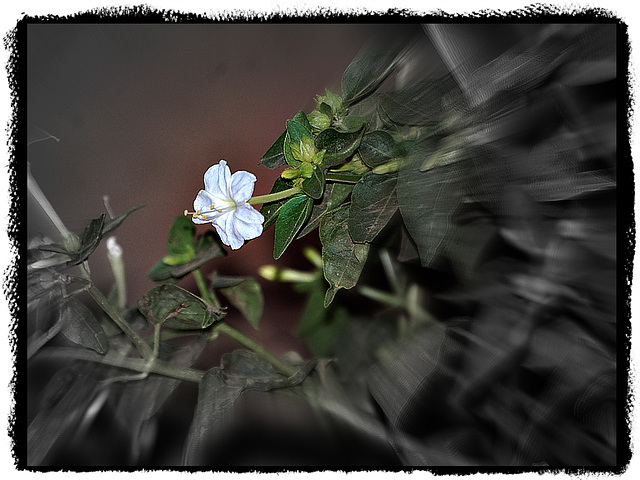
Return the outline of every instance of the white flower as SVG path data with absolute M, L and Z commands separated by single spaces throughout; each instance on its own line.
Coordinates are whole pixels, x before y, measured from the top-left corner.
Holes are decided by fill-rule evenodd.
M 245 171 L 237 171 L 232 176 L 226 161 L 222 160 L 207 170 L 204 176 L 205 189 L 199 191 L 194 202 L 194 213 L 192 213 L 192 221 L 197 224 L 212 223 L 216 229 L 223 243 L 234 249 L 239 249 L 246 241 L 260 236 L 263 230 L 264 216 L 247 202 L 252 196 L 256 179 L 255 175 Z

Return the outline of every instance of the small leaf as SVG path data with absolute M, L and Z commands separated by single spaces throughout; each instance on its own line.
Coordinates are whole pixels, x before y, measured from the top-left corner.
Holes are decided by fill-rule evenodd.
M 198 297 L 187 291 L 173 284 L 163 284 L 152 289 L 139 301 L 138 306 L 143 315 L 153 324 L 161 324 L 166 328 L 181 330 L 204 329 L 225 316 L 225 312 L 205 303 Z
M 297 238 L 301 238 L 317 228 L 322 218 L 325 214 L 341 205 L 348 197 L 354 188 L 354 184 L 336 183 L 331 183 L 325 186 L 325 191 L 322 202 L 318 204 L 314 204 L 311 214 L 308 221 L 298 235 Z
M 354 115 L 349 115 L 342 118 L 336 125 L 341 130 L 345 132 L 352 132 L 359 131 L 362 127 L 366 126 L 367 119 L 363 117 Z
M 359 148 L 360 156 L 364 164 L 371 168 L 384 164 L 391 160 L 394 156 L 395 143 L 392 136 L 387 132 L 379 130 L 373 132 L 367 133 L 363 138 Z
M 367 173 L 359 183 L 354 187 L 349 215 L 349 232 L 353 241 L 357 243 L 371 242 L 386 225 L 398 209 L 396 194 L 396 186 L 397 180 L 395 175 L 379 175 L 372 173 Z
M 356 285 L 367 258 L 369 250 L 369 244 L 356 244 L 352 241 L 348 230 L 349 204 L 345 204 L 324 216 L 320 224 L 320 239 L 323 247 L 322 252 L 323 267 L 325 279 L 329 282 L 330 286 L 325 297 L 324 307 L 329 305 L 338 289 L 342 288 L 349 289 Z
M 293 118 L 292 120 L 300 124 L 306 128 L 308 132 L 312 132 L 312 127 L 309 121 L 307 115 L 303 112 L 305 111 L 299 111 Z
M 190 255 L 191 260 L 185 262 L 172 265 L 167 263 L 167 256 L 160 260 L 155 266 L 151 268 L 147 275 L 151 280 L 158 281 L 163 281 L 172 278 L 178 279 L 183 277 L 197 268 L 213 259 L 226 255 L 225 249 L 223 249 L 217 236 L 214 232 L 210 231 L 202 235 L 196 237 L 195 255 Z M 177 256 L 172 258 L 176 260 Z M 189 257 L 184 257 L 183 260 Z
M 260 212 L 264 217 L 263 229 L 266 229 L 275 222 L 281 209 L 289 198 L 287 198 L 273 202 L 266 203 L 261 207 Z M 293 182 L 282 178 L 278 176 L 274 183 L 270 193 L 275 193 L 286 190 L 293 187 Z
M 170 228 L 168 240 L 168 250 L 171 255 L 179 256 L 185 259 L 179 263 L 184 263 L 192 258 L 195 253 L 195 225 L 187 216 L 178 216 Z
M 311 127 L 304 113 L 301 114 L 304 115 L 304 123 L 301 123 L 295 119 L 289 120 L 287 122 L 287 132 L 291 141 L 297 144 L 301 144 L 303 137 L 313 138 L 311 131 Z
M 101 354 L 105 354 L 108 350 L 108 340 L 106 335 L 98 321 L 90 310 L 84 304 L 70 299 L 60 311 L 61 333 L 68 339 L 77 344 L 93 350 Z
M 222 288 L 220 288 L 220 292 L 229 300 L 234 307 L 238 309 L 252 326 L 257 329 L 261 317 L 263 312 L 264 300 L 261 286 L 256 280 L 250 277 L 246 277 L 238 284 Z
M 129 215 L 134 212 L 144 207 L 142 204 L 131 209 L 127 212 L 104 222 L 102 230 L 102 235 L 103 237 L 109 234 L 118 228 Z
M 277 259 L 281 256 L 300 230 L 310 215 L 313 203 L 312 199 L 305 195 L 301 195 L 288 200 L 282 208 L 278 217 L 276 225 L 274 247 L 274 258 Z
M 283 166 L 287 163 L 285 158 L 284 151 L 284 143 L 286 135 L 286 131 L 284 131 L 262 157 L 259 163 L 270 169 L 278 168 Z
M 99 244 L 102 237 L 102 231 L 106 214 L 102 214 L 101 216 L 95 219 L 91 220 L 90 224 L 85 229 L 81 238 L 81 244 L 77 256 L 73 259 L 72 264 L 78 264 L 84 262 L 95 250 Z
M 406 38 L 397 38 L 393 40 L 381 42 L 368 48 L 356 57 L 352 63 L 348 66 L 342 77 L 342 89 L 343 103 L 347 106 L 356 102 L 373 92 L 395 67 L 408 43 Z
M 325 183 L 325 172 L 323 168 L 318 165 L 314 165 L 312 177 L 305 179 L 302 183 L 302 188 L 304 193 L 310 197 L 314 199 L 321 199 L 324 191 Z
M 359 146 L 365 131 L 363 127 L 355 132 L 340 132 L 332 128 L 327 129 L 319 133 L 315 141 L 315 145 L 318 150 L 326 150 L 323 160 L 323 165 L 326 167 L 336 166 L 342 163 L 356 151 Z

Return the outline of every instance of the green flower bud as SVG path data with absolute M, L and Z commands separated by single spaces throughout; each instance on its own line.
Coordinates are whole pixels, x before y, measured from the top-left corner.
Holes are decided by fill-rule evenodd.
M 334 115 L 339 112 L 342 108 L 342 98 L 339 96 L 327 90 L 325 91 L 326 95 L 322 96 L 317 96 L 316 100 L 318 107 L 321 103 L 325 103 L 329 105 Z
M 313 164 L 309 163 L 303 163 L 298 167 L 300 172 L 300 176 L 304 178 L 312 178 L 315 167 Z
M 372 170 L 374 174 L 385 174 L 395 172 L 399 169 L 401 163 L 399 159 L 395 159 L 387 163 L 380 165 L 376 167 Z
M 299 177 L 300 177 L 300 170 L 297 168 L 293 167 L 285 170 L 280 174 L 281 178 L 289 180 L 295 179 Z
M 315 154 L 313 158 L 312 163 L 318 165 L 322 164 L 326 150 L 324 149 L 320 151 L 319 151 Z
M 291 142 L 290 144 L 293 157 L 299 161 L 304 162 L 310 163 L 312 162 L 317 151 L 314 142 L 312 138 L 305 136 L 302 139 L 300 144 L 296 144 L 295 142 Z
M 331 118 L 327 115 L 317 110 L 313 110 L 307 117 L 313 129 L 320 131 L 328 128 L 331 124 Z

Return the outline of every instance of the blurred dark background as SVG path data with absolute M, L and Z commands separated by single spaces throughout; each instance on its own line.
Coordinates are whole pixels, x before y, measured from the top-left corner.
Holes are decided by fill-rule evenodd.
M 139 204 L 146 207 L 130 216 L 115 235 L 124 250 L 129 304 L 134 305 L 154 284 L 145 274 L 166 252 L 166 237 L 173 220 L 191 207 L 196 194 L 203 186 L 203 174 L 208 167 L 225 158 L 232 171 L 246 170 L 258 175 L 255 194 L 267 194 L 279 173 L 257 165 L 261 157 L 283 131 L 286 120 L 302 109 L 308 112 L 315 107 L 314 97 L 329 88 L 339 93 L 342 72 L 367 41 L 418 25 L 314 24 L 28 24 L 27 52 L 28 82 L 28 161 L 33 175 L 68 229 L 80 234 L 89 221 L 105 211 L 103 196 L 107 195 L 116 216 Z M 304 346 L 293 334 L 302 302 L 287 285 L 275 285 L 260 279 L 265 291 L 265 313 L 260 331 L 251 333 L 280 353 L 293 349 L 304 353 Z M 258 266 L 273 263 L 273 227 L 240 249 L 204 268 L 205 275 L 215 269 L 221 274 L 257 276 Z M 107 293 L 113 281 L 103 243 L 89 261 L 97 286 Z M 319 244 L 315 233 L 292 245 L 277 264 L 311 268 L 300 253 L 305 244 Z M 33 205 L 28 206 L 28 237 L 41 233 L 55 236 L 55 230 Z M 189 276 L 180 285 L 191 289 L 195 285 Z M 212 226 L 198 226 L 200 233 Z

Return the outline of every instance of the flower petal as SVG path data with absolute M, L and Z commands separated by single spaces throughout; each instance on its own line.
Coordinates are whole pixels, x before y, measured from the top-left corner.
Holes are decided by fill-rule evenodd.
M 214 195 L 220 197 L 229 198 L 230 194 L 229 189 L 231 174 L 230 170 L 225 160 L 221 160 L 218 164 L 211 166 L 205 173 L 204 178 L 205 190 Z
M 244 203 L 250 199 L 254 190 L 254 185 L 257 179 L 256 176 L 249 172 L 243 171 L 236 171 L 231 177 L 230 195 L 237 204 Z
M 201 211 L 205 212 L 205 218 L 193 216 L 192 221 L 197 224 L 202 224 L 212 222 L 216 217 L 220 215 L 219 213 L 214 213 L 209 211 L 211 206 L 214 202 L 212 197 L 209 193 L 204 190 L 200 190 L 196 197 L 194 201 L 194 211 L 196 212 Z
M 234 211 L 223 214 L 214 220 L 214 224 L 223 244 L 230 246 L 234 250 L 238 249 L 244 245 L 244 239 L 235 228 L 235 224 Z
M 249 204 L 245 204 L 238 207 L 234 213 L 235 219 L 235 226 L 236 232 L 246 240 L 254 239 L 261 235 L 263 231 L 263 225 L 264 219 L 263 215 L 250 205 Z

